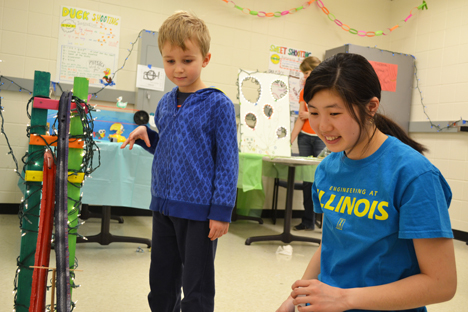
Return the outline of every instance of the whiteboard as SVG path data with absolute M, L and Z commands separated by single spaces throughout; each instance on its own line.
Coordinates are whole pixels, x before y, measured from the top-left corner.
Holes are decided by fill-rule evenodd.
M 103 80 L 103 76 L 112 77 L 117 68 L 120 38 L 120 27 L 121 21 L 120 17 L 90 10 L 67 6 L 62 6 L 59 25 L 57 66 L 56 70 L 58 82 L 73 83 L 74 77 L 83 77 L 88 78 L 90 86 L 103 86 L 107 81 Z

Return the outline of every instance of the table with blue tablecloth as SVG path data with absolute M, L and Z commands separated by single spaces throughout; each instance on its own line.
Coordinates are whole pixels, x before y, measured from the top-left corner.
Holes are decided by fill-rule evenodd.
M 107 213 L 106 218 L 110 218 L 110 207 L 127 207 L 143 209 L 149 209 L 151 198 L 151 171 L 153 156 L 138 145 L 134 145 L 133 149 L 120 149 L 121 144 L 103 141 L 96 141 L 100 153 L 95 152 L 93 159 L 93 166 L 97 166 L 100 156 L 100 167 L 87 178 L 82 189 L 83 193 L 82 204 L 104 207 Z M 262 210 L 265 198 L 262 180 L 263 176 L 288 180 L 288 165 L 264 161 L 266 155 L 239 153 L 239 166 L 237 211 L 241 214 L 248 215 L 250 209 L 256 208 Z M 316 166 L 300 166 L 296 168 L 295 180 L 312 182 Z M 103 237 L 96 237 L 94 241 L 103 244 L 111 243 L 98 241 Z M 108 233 L 108 223 L 105 229 Z
M 102 206 L 101 234 L 89 236 L 85 239 L 79 238 L 77 242 L 82 243 L 96 242 L 103 245 L 107 245 L 113 242 L 130 242 L 147 244 L 149 248 L 151 244 L 150 238 L 143 238 L 120 236 L 112 235 L 109 231 L 109 225 L 111 217 L 111 207 L 127 207 L 145 209 L 149 209 L 151 197 L 150 189 L 151 181 L 151 167 L 153 156 L 142 148 L 136 144 L 131 151 L 128 148 L 120 149 L 121 143 L 115 143 L 103 141 L 97 141 L 96 143 L 99 150 L 94 152 L 93 161 L 93 167 L 100 166 L 86 180 L 82 189 L 83 193 L 82 201 L 83 207 L 82 217 L 84 218 L 90 215 L 87 209 L 87 205 L 98 206 Z

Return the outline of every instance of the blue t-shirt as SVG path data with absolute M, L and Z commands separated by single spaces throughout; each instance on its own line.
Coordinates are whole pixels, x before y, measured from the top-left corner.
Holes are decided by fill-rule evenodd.
M 365 287 L 386 284 L 420 273 L 412 239 L 424 238 L 453 237 L 448 211 L 452 195 L 450 188 L 438 169 L 434 166 L 420 153 L 390 135 L 377 151 L 367 158 L 356 160 L 352 160 L 346 157 L 343 152 L 329 154 L 316 169 L 313 196 L 315 211 L 324 214 L 321 256 L 321 271 L 318 279 L 329 285 L 342 288 Z M 426 312 L 425 307 L 405 311 Z

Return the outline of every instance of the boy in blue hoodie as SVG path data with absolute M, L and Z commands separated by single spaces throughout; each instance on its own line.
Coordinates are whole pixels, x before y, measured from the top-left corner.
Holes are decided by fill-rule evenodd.
M 153 212 L 153 225 L 150 276 L 149 304 L 152 311 L 174 311 L 193 312 L 213 311 L 215 290 L 214 260 L 218 238 L 227 233 L 235 201 L 238 171 L 238 155 L 236 123 L 234 105 L 226 95 L 218 89 L 207 87 L 200 78 L 201 70 L 208 65 L 211 56 L 209 52 L 210 40 L 209 32 L 204 22 L 190 13 L 179 11 L 168 18 L 159 29 L 158 43 L 167 77 L 177 86 L 160 100 L 154 117 L 158 133 L 143 125 L 135 129 L 121 147 L 139 145 L 154 155 L 152 170 L 152 197 L 150 208 Z M 184 297 L 181 301 L 181 286 L 184 291 Z

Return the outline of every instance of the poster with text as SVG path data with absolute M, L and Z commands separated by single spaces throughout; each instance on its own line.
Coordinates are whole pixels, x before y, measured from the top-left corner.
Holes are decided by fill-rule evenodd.
M 60 14 L 58 40 L 57 69 L 57 81 L 72 84 L 74 77 L 81 77 L 88 78 L 90 86 L 115 86 L 115 80 L 114 74 L 117 69 L 120 35 L 120 30 L 121 18 L 117 16 L 69 6 L 62 6 Z
M 291 91 L 289 94 L 289 98 L 291 113 L 293 115 L 297 115 L 299 108 L 299 96 L 304 84 L 304 79 L 299 67 L 304 58 L 312 55 L 310 52 L 287 47 L 271 45 L 270 48 L 270 58 L 268 72 L 275 74 L 284 75 L 289 77 L 289 84 Z

